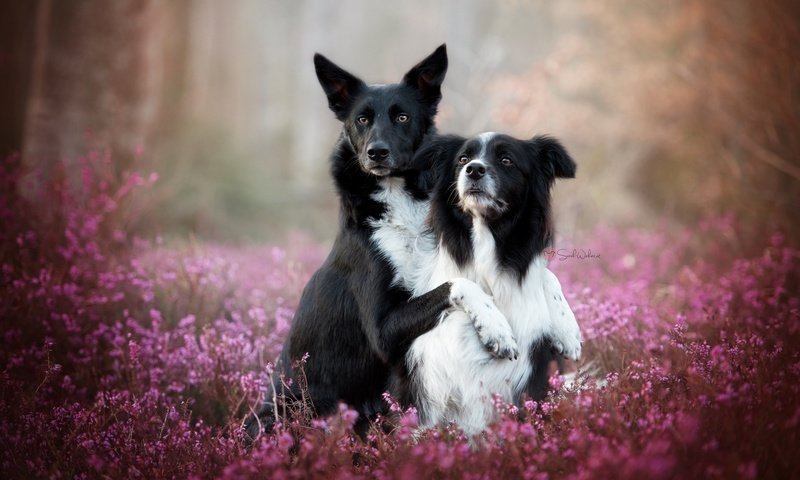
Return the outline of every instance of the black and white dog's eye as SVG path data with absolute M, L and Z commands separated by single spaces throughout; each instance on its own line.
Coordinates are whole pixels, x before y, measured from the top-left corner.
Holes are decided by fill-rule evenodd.
M 369 123 L 369 118 L 365 115 L 361 115 L 357 117 L 357 120 L 359 124 L 366 125 Z
M 396 121 L 399 123 L 404 123 L 408 122 L 410 118 L 407 114 L 401 113 L 396 117 Z
M 467 156 L 465 155 L 463 155 L 459 157 L 458 162 L 461 165 L 465 165 L 468 161 L 469 160 Z
M 513 163 L 511 159 L 507 157 L 503 157 L 501 160 L 501 164 L 508 166 L 508 165 L 512 165 Z

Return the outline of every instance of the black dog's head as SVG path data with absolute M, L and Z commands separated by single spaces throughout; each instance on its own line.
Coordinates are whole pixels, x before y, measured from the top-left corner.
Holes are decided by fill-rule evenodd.
M 320 54 L 315 55 L 314 60 L 317 76 L 328 99 L 329 107 L 344 124 L 344 133 L 356 154 L 363 171 L 378 176 L 394 175 L 409 169 L 414 152 L 420 144 L 424 135 L 432 129 L 438 104 L 441 98 L 441 85 L 447 69 L 446 45 L 441 45 L 430 55 L 410 70 L 398 84 L 382 85 L 366 85 L 363 81 L 339 67 Z

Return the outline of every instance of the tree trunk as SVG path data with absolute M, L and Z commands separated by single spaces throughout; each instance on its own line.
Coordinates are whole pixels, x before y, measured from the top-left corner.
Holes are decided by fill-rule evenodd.
M 163 50 L 168 23 L 167 4 L 150 0 L 136 0 L 64 2 L 47 0 L 39 0 L 36 4 L 35 40 L 30 90 L 22 138 L 22 159 L 27 168 L 35 170 L 46 179 L 53 175 L 56 168 L 62 166 L 71 186 L 78 190 L 78 159 L 90 149 L 110 150 L 118 168 L 127 168 L 142 145 L 148 143 L 161 101 L 165 68 Z M 43 182 L 29 182 L 32 186 Z

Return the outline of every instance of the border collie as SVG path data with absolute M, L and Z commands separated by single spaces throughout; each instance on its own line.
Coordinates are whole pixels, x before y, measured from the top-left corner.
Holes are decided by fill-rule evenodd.
M 457 137 L 439 137 L 418 152 L 442 167 L 442 173 L 432 199 L 429 233 L 420 237 L 416 255 L 417 267 L 410 269 L 414 295 L 421 295 L 450 278 L 463 277 L 473 280 L 492 296 L 495 304 L 506 317 L 520 350 L 520 360 L 501 361 L 488 354 L 467 315 L 459 311 L 447 312 L 439 325 L 416 338 L 406 356 L 410 392 L 418 408 L 423 428 L 450 421 L 456 422 L 469 436 L 483 431 L 496 415 L 492 395 L 499 394 L 504 401 L 518 403 L 524 393 L 539 399 L 546 393 L 547 378 L 552 351 L 577 361 L 581 352 L 581 334 L 575 318 L 563 295 L 559 281 L 547 268 L 543 250 L 552 243 L 550 192 L 555 178 L 574 178 L 576 164 L 557 140 L 544 136 L 523 141 L 498 133 L 485 133 L 467 140 Z
M 481 341 L 495 356 L 513 357 L 516 352 L 506 320 L 476 284 L 464 279 L 449 280 L 412 299 L 387 251 L 389 247 L 374 238 L 398 238 L 401 243 L 419 235 L 428 212 L 431 177 L 427 171 L 412 168 L 412 160 L 425 135 L 434 132 L 434 119 L 441 96 L 440 87 L 448 67 L 444 44 L 410 70 L 397 85 L 368 85 L 318 53 L 314 58 L 316 72 L 331 109 L 344 128 L 331 156 L 331 171 L 340 200 L 340 228 L 329 256 L 305 287 L 273 378 L 273 385 L 258 413 L 247 420 L 245 428 L 250 439 L 271 428 L 278 414 L 286 410 L 288 401 L 309 397 L 316 415 L 333 414 L 339 402 L 345 402 L 360 414 L 356 428 L 363 436 L 370 417 L 388 408 L 383 399 L 393 369 L 403 367 L 405 355 L 414 338 L 436 326 L 443 311 L 456 307 L 467 313 L 481 328 Z M 298 360 L 307 358 L 300 372 Z

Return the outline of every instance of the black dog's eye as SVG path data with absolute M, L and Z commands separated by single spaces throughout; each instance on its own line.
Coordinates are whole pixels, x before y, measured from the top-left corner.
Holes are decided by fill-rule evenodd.
M 410 118 L 407 114 L 403 113 L 402 113 L 398 115 L 397 114 L 396 121 L 399 123 L 404 123 L 408 122 Z
M 513 164 L 512 160 L 508 157 L 503 157 L 501 160 L 501 164 L 508 166 Z
M 459 157 L 458 162 L 461 165 L 463 165 L 467 163 L 469 159 L 468 158 L 466 155 L 463 155 Z
M 358 124 L 365 125 L 369 124 L 369 118 L 365 115 L 361 115 L 357 117 Z

